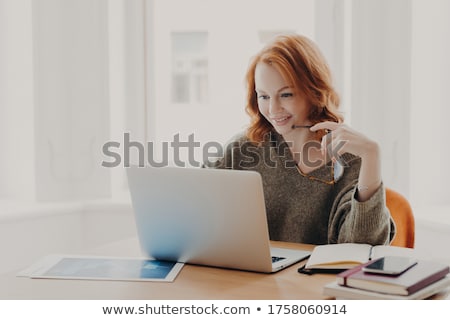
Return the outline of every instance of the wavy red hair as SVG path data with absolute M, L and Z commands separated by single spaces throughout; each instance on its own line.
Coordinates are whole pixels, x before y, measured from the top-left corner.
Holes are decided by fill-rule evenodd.
M 276 68 L 288 83 L 292 85 L 294 89 L 305 96 L 310 107 L 309 119 L 313 124 L 324 121 L 343 122 L 343 117 L 338 113 L 339 101 L 339 97 L 332 85 L 332 79 L 330 70 L 325 59 L 315 43 L 306 37 L 296 34 L 278 36 L 253 57 L 246 74 L 247 93 L 246 110 L 252 120 L 247 131 L 247 137 L 252 141 L 257 143 L 262 142 L 269 132 L 273 130 L 273 127 L 259 111 L 257 96 L 255 89 L 255 70 L 258 63 L 266 63 Z

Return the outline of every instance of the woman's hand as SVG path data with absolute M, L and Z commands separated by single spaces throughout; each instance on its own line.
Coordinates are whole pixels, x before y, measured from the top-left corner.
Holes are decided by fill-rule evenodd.
M 381 171 L 380 150 L 378 144 L 364 135 L 345 124 L 328 121 L 318 123 L 309 129 L 314 132 L 320 130 L 324 130 L 329 132 L 322 137 L 321 146 L 322 153 L 333 160 L 339 160 L 339 156 L 345 153 L 349 153 L 361 157 L 361 167 L 358 182 L 358 190 L 357 197 L 359 201 L 366 201 L 374 194 L 381 184 Z M 345 162 L 340 164 L 345 166 Z

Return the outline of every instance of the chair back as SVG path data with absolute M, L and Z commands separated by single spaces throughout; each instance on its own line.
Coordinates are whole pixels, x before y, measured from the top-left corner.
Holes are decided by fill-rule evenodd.
M 415 222 L 413 212 L 411 207 L 408 201 L 404 196 L 397 192 L 389 188 L 386 188 L 386 205 L 389 210 L 394 221 L 396 225 L 396 234 L 390 245 L 403 247 L 414 248 L 415 234 Z

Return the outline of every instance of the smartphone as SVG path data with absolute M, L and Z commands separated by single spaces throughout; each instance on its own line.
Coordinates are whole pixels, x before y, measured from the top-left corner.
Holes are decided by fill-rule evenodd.
M 390 275 L 394 276 L 401 274 L 412 267 L 417 264 L 417 260 L 413 258 L 396 256 L 387 256 L 378 259 L 367 265 L 362 269 L 364 272 L 371 273 Z

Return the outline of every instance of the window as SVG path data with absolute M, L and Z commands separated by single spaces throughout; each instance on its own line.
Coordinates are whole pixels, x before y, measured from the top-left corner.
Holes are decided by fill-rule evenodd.
M 208 34 L 205 32 L 173 32 L 171 36 L 172 44 L 172 102 L 183 104 L 203 104 L 208 102 Z

